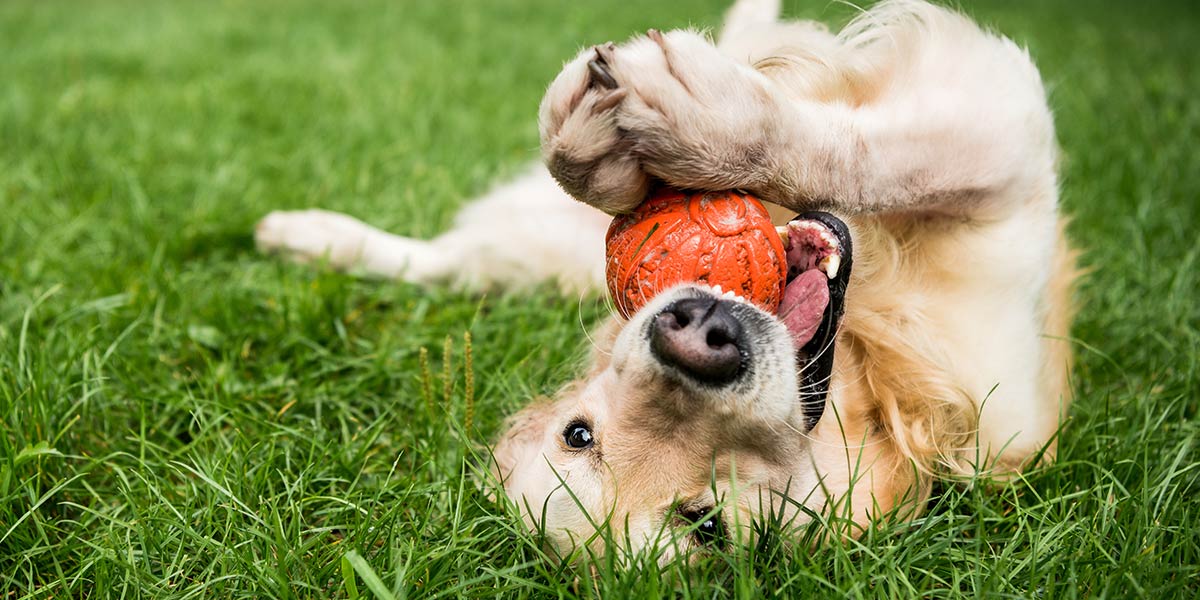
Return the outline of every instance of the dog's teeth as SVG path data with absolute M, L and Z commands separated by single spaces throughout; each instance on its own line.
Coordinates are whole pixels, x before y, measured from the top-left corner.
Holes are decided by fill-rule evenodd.
M 831 254 L 822 259 L 817 266 L 826 274 L 829 279 L 832 279 L 836 277 L 840 266 L 840 256 L 836 254 Z
M 791 244 L 790 234 L 788 226 L 777 226 L 776 230 L 782 241 L 785 249 L 789 249 Z
M 785 242 L 785 246 L 790 246 L 790 236 L 785 233 L 789 230 L 801 230 L 814 233 L 827 247 L 836 249 L 840 246 L 837 237 L 824 225 L 818 222 L 812 221 L 790 222 L 786 227 L 777 227 L 777 230 Z
M 724 292 L 722 292 L 722 287 L 719 285 L 714 285 L 713 284 L 712 289 L 715 294 L 720 295 Z

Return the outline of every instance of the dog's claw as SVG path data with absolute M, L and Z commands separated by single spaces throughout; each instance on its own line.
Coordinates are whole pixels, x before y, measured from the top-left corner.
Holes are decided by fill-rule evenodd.
M 606 66 L 599 57 L 588 62 L 587 64 L 590 74 L 589 87 L 594 87 L 598 86 L 608 89 L 615 89 L 619 86 L 608 70 Z
M 612 108 L 622 101 L 626 97 L 627 93 L 625 89 L 615 89 L 608 92 L 594 103 L 592 108 L 593 112 L 597 114 L 608 110 Z
M 609 89 L 616 89 L 619 85 L 609 70 L 609 66 L 614 62 L 615 52 L 615 46 L 611 41 L 605 44 L 596 46 L 594 50 L 595 57 L 587 63 L 590 74 L 588 86 L 593 88 L 597 86 Z
M 614 62 L 615 52 L 615 44 L 611 41 L 595 47 L 597 58 L 600 62 L 606 66 Z

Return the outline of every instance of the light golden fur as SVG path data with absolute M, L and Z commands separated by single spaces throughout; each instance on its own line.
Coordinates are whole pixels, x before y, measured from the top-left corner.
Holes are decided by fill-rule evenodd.
M 648 317 L 678 295 L 709 293 L 691 288 L 666 292 L 627 323 L 614 317 L 592 334 L 595 346 L 587 373 L 552 399 L 534 402 L 514 416 L 494 449 L 498 475 L 532 527 L 540 526 L 562 552 L 585 543 L 600 553 L 594 526 L 605 523 L 629 547 L 660 546 L 666 559 L 682 546 L 660 543 L 689 528 L 678 520 L 678 506 L 722 507 L 733 538 L 747 539 L 750 521 L 774 513 L 801 524 L 812 514 L 848 515 L 852 534 L 884 515 L 911 516 L 918 513 L 935 477 L 1014 473 L 1038 456 L 1053 457 L 1053 439 L 1069 398 L 1071 292 L 1075 263 L 1058 214 L 1055 135 L 1040 78 L 1025 52 L 1005 38 L 986 33 L 961 15 L 921 2 L 905 0 L 879 3 L 836 35 L 813 23 L 779 23 L 773 0 L 741 0 L 731 9 L 717 45 L 691 30 L 639 36 L 610 50 L 616 90 L 588 87 L 587 48 L 552 82 L 541 108 L 542 148 L 550 173 L 537 169 L 466 208 L 456 229 L 428 243 L 384 234 L 348 217 L 317 211 L 271 214 L 259 225 L 258 243 L 304 260 L 326 255 L 338 266 L 417 281 L 450 280 L 467 286 L 516 285 L 555 277 L 568 290 L 598 289 L 602 286 L 604 214 L 627 210 L 641 201 L 653 180 L 699 189 L 746 189 L 773 203 L 773 215 L 821 207 L 846 219 L 855 241 L 854 263 L 825 414 L 807 433 L 797 407 L 805 399 L 778 327 L 753 315 L 764 366 L 745 389 L 712 391 L 677 381 L 656 364 L 640 336 Z M 563 445 L 563 428 L 582 417 L 594 427 L 595 448 L 581 453 Z M 554 186 L 551 174 L 569 194 L 587 204 L 570 203 Z

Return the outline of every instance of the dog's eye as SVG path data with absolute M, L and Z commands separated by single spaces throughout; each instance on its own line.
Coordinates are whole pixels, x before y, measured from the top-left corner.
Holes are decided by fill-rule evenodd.
M 566 427 L 563 434 L 564 441 L 569 448 L 576 449 L 585 449 L 593 445 L 593 438 L 591 429 L 588 424 L 581 421 L 574 421 Z
M 680 515 L 684 520 L 697 526 L 692 535 L 699 544 L 720 547 L 724 544 L 725 538 L 724 526 L 719 512 L 713 513 L 711 507 L 691 509 L 681 511 Z

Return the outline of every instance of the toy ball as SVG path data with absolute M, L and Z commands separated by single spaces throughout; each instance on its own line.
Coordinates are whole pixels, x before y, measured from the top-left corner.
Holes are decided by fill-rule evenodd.
M 660 188 L 631 213 L 615 217 L 607 232 L 606 278 L 609 291 L 619 312 L 628 318 L 660 292 L 680 283 L 699 282 L 731 291 L 769 311 L 775 312 L 783 295 L 787 272 L 785 249 L 765 207 L 754 197 L 735 191 L 711 192 L 686 192 L 671 188 Z

